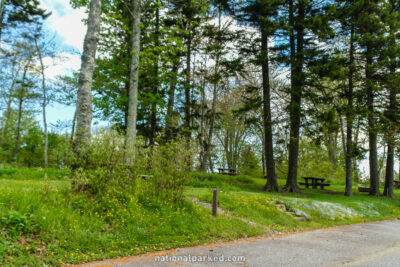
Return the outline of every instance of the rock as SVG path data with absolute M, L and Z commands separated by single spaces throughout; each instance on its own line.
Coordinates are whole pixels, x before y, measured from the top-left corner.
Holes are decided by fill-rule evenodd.
M 276 208 L 281 211 L 285 212 L 286 210 L 286 206 L 283 204 L 276 204 Z

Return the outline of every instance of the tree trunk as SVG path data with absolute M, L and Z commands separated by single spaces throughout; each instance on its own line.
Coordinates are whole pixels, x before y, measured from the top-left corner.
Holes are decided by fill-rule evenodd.
M 264 25 L 261 29 L 261 58 L 262 76 L 263 98 L 264 139 L 265 139 L 265 156 L 267 172 L 267 182 L 263 190 L 270 192 L 279 191 L 275 170 L 275 166 L 273 146 L 272 120 L 271 115 L 271 108 L 270 103 L 271 99 L 270 92 L 269 69 L 269 58 L 268 37 L 268 33 L 262 28 L 266 27 Z
M 5 1 L 7 0 L 0 0 L 1 1 L 0 4 L 0 49 L 1 47 L 2 37 L 3 21 L 4 15 L 3 17 L 4 13 L 4 9 Z
M 205 151 L 207 148 L 206 138 L 205 133 L 205 116 L 206 102 L 205 97 L 206 99 L 205 92 L 205 77 L 203 77 L 201 86 L 200 90 L 201 100 L 200 98 L 201 105 L 200 124 L 199 135 L 199 139 L 201 150 L 199 154 L 200 166 L 200 170 L 201 172 L 205 172 L 206 166 L 206 160 Z
M 192 45 L 192 41 L 191 22 L 191 18 L 188 17 L 187 26 L 186 55 L 186 68 L 185 93 L 185 97 L 184 112 L 185 116 L 184 121 L 184 126 L 186 133 L 188 143 L 191 136 L 191 129 L 190 125 L 191 121 L 191 61 Z M 188 7 L 190 10 L 192 3 L 191 5 L 191 0 L 188 0 Z
M 2 132 L 3 137 L 5 137 L 7 135 L 9 127 L 11 116 L 12 110 L 11 106 L 13 98 L 14 87 L 16 83 L 18 76 L 19 73 L 17 72 L 15 79 L 13 80 L 11 85 L 9 94 L 7 102 L 7 107 L 5 115 L 5 121 L 4 126 Z
M 298 21 L 295 26 L 293 17 L 294 15 L 293 0 L 289 0 L 289 5 L 290 43 L 291 63 L 291 75 L 290 110 L 290 132 L 289 155 L 289 159 L 288 174 L 286 184 L 284 190 L 291 192 L 300 192 L 297 183 L 298 157 L 299 149 L 299 136 L 301 117 L 301 102 L 303 82 L 303 60 L 304 26 Z M 299 21 L 303 21 L 305 14 L 304 2 L 299 3 L 298 17 Z M 295 51 L 295 37 L 293 31 L 294 27 L 296 31 L 297 36 L 296 40 L 297 48 Z
M 336 139 L 333 131 L 330 131 L 328 134 L 329 145 L 328 146 L 328 151 L 329 159 L 331 163 L 334 167 L 334 171 L 335 170 L 337 169 L 337 165 L 336 148 Z
M 138 96 L 139 65 L 140 45 L 140 39 L 141 35 L 140 28 L 141 13 L 140 6 L 140 0 L 132 0 L 133 10 L 134 17 L 132 25 L 132 48 L 130 74 L 129 96 L 128 113 L 128 118 L 127 131 L 126 142 L 128 147 L 134 149 L 136 142 L 136 128 L 137 118 Z
M 18 163 L 18 157 L 20 142 L 20 137 L 21 125 L 23 108 L 23 104 L 24 96 L 22 91 L 20 96 L 19 96 L 18 115 L 18 119 L 16 133 L 16 141 L 14 150 L 13 157 L 14 162 Z
M 154 139 L 156 134 L 157 128 L 157 102 L 153 101 L 151 105 L 151 112 L 150 127 L 151 125 L 149 139 L 150 145 L 154 145 Z M 154 77 L 153 78 L 154 80 L 152 93 L 154 98 L 152 99 L 157 99 L 158 90 L 159 86 L 159 56 L 158 49 L 155 54 L 156 54 L 155 67 Z M 159 43 L 160 33 L 159 31 L 160 27 L 160 16 L 159 7 L 157 4 L 156 11 L 156 15 L 155 36 L 155 44 L 156 48 L 160 47 L 160 41 Z
M 14 162 L 18 163 L 18 157 L 20 142 L 20 136 L 21 126 L 23 107 L 23 103 L 25 95 L 26 89 L 27 88 L 24 88 L 27 74 L 31 59 L 32 58 L 29 58 L 27 63 L 25 67 L 24 66 L 24 71 L 21 85 L 22 85 L 21 89 L 19 93 L 18 118 L 16 133 L 16 140 L 15 147 L 13 153 L 13 158 Z
M 346 143 L 347 145 L 346 138 L 346 137 L 344 129 L 344 124 L 343 119 L 341 114 L 339 114 L 340 129 L 341 133 L 342 145 L 343 152 L 345 155 L 347 150 Z
M 213 88 L 212 102 L 211 111 L 211 115 L 210 119 L 208 137 L 205 143 L 205 150 L 204 161 L 202 164 L 205 170 L 206 166 L 205 166 L 210 154 L 212 140 L 214 131 L 215 119 L 216 112 L 217 98 L 218 81 L 214 81 Z M 216 74 L 219 70 L 219 63 L 220 59 L 219 54 L 218 52 L 215 59 L 215 64 L 214 73 Z M 219 15 L 218 30 L 220 33 L 221 29 L 221 13 L 219 10 Z
M 4 139 L 7 134 L 8 134 L 10 121 L 12 112 L 12 108 L 11 107 L 14 96 L 13 97 L 14 92 L 14 88 L 17 82 L 19 74 L 21 70 L 21 64 L 17 63 L 18 65 L 11 84 L 8 96 L 6 112 L 5 113 L 5 119 L 4 124 L 2 128 L 2 136 Z
M 77 121 L 75 150 L 79 157 L 80 150 L 84 149 L 86 143 L 89 142 L 91 133 L 92 113 L 92 91 L 91 93 L 97 47 L 99 31 L 100 31 L 101 0 L 90 0 L 90 7 L 88 19 L 88 27 L 84 42 L 81 67 L 78 84 L 77 103 L 76 114 L 77 112 Z
M 172 139 L 175 126 L 174 123 L 174 116 L 175 92 L 177 83 L 177 79 L 179 64 L 179 58 L 174 60 L 172 68 L 172 72 L 174 76 L 171 80 L 170 83 L 170 87 L 168 96 L 167 113 L 165 120 L 166 122 L 166 128 L 165 130 L 166 140 L 168 140 Z
M 185 116 L 185 127 L 186 135 L 187 135 L 189 139 L 191 135 L 190 132 L 191 112 L 191 93 L 190 95 L 191 89 L 191 60 L 191 40 L 190 33 L 189 33 L 187 48 L 187 53 L 186 62 L 187 60 L 186 67 L 186 72 L 185 93 L 185 104 L 184 108 Z
M 369 146 L 369 156 L 370 178 L 370 195 L 379 196 L 380 192 L 379 191 L 378 162 L 377 153 L 377 138 L 375 122 L 374 99 L 373 85 L 372 76 L 372 65 L 373 61 L 371 44 L 367 41 L 366 54 L 366 61 L 365 72 L 367 95 L 368 117 L 368 124 Z
M 48 167 L 48 131 L 46 115 L 47 97 L 46 83 L 45 79 L 44 66 L 41 49 L 38 45 L 37 43 L 37 39 L 35 39 L 35 44 L 36 50 L 38 54 L 39 59 L 41 68 L 40 70 L 42 78 L 42 88 L 43 96 L 42 109 L 43 115 L 44 135 L 45 142 L 44 147 L 44 168 L 47 169 Z
M 209 168 L 211 173 L 214 173 L 214 162 L 212 160 L 211 154 L 209 154 L 209 160 L 208 158 L 209 162 Z
M 76 110 L 74 113 L 72 124 L 71 134 L 70 141 L 71 139 L 71 144 L 72 144 L 74 139 L 75 133 L 76 117 Z
M 351 28 L 350 39 L 349 63 L 348 86 L 347 99 L 348 103 L 346 115 L 347 125 L 346 142 L 345 161 L 346 175 L 346 179 L 345 196 L 352 196 L 352 162 L 353 154 L 352 156 L 353 145 L 352 141 L 353 119 L 354 117 L 353 112 L 353 91 L 354 83 L 353 85 L 354 65 L 354 27 L 352 24 Z
M 388 141 L 388 148 L 386 166 L 385 184 L 384 189 L 383 195 L 391 198 L 395 198 L 394 191 L 393 193 L 394 185 L 393 187 L 394 181 L 394 145 L 392 142 Z
M 390 82 L 389 88 L 390 92 L 389 97 L 389 106 L 387 111 L 389 123 L 389 129 L 387 135 L 387 146 L 388 146 L 386 167 L 385 182 L 384 190 L 383 195 L 392 198 L 396 198 L 393 191 L 394 171 L 394 158 L 395 142 L 396 124 L 397 102 L 396 104 L 397 92 L 397 88 L 393 85 L 394 83 Z M 390 67 L 390 74 L 391 78 L 396 77 L 396 61 L 395 57 L 391 59 L 392 61 Z M 393 29 L 390 27 L 391 46 L 396 48 L 396 41 Z M 393 2 L 392 5 L 392 13 L 393 11 Z
M 360 128 L 360 117 L 358 117 L 356 127 L 355 134 L 353 142 L 353 146 L 354 148 L 358 146 L 358 140 Z M 358 163 L 357 159 L 353 157 L 353 170 L 355 173 L 354 181 L 357 183 L 359 182 L 359 176 Z

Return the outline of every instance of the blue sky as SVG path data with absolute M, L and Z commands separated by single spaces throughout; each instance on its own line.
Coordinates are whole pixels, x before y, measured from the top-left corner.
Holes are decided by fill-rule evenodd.
M 42 8 L 52 12 L 52 15 L 45 21 L 44 28 L 47 33 L 54 38 L 57 48 L 61 50 L 60 55 L 62 59 L 55 62 L 49 58 L 45 59 L 44 61 L 47 67 L 46 70 L 46 77 L 53 78 L 59 75 L 68 74 L 75 70 L 79 70 L 81 62 L 80 59 L 80 55 L 82 50 L 84 37 L 86 32 L 86 27 L 82 21 L 82 19 L 86 18 L 85 9 L 73 9 L 69 3 L 69 0 L 41 0 L 40 3 Z M 48 123 L 51 124 L 55 123 L 59 120 L 64 121 L 71 121 L 73 118 L 75 107 L 73 106 L 66 106 L 59 104 L 50 104 L 47 108 Z M 38 119 L 42 121 L 41 115 L 38 115 Z

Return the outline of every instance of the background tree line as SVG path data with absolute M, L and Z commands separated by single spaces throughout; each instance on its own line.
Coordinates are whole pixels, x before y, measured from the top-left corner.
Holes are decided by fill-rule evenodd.
M 368 154 L 371 194 L 379 195 L 379 180 L 385 181 L 384 195 L 393 197 L 394 160 L 398 144 L 398 113 L 399 61 L 399 2 L 392 0 L 329 1 L 287 0 L 220 1 L 188 0 L 180 1 L 111 0 L 71 1 L 74 7 L 88 7 L 87 33 L 82 56 L 82 66 L 79 73 L 50 81 L 43 74 L 43 54 L 52 52 L 40 43 L 49 36 L 36 34 L 48 12 L 38 8 L 38 1 L 2 1 L 2 28 L 10 32 L 2 40 L 2 98 L 5 105 L 1 119 L 1 161 L 39 165 L 62 165 L 64 158 L 53 156 L 63 151 L 63 155 L 71 155 L 69 147 L 71 137 L 75 153 L 84 158 L 83 149 L 92 134 L 92 115 L 108 123 L 126 137 L 125 145 L 136 145 L 136 134 L 145 140 L 142 145 L 149 147 L 165 144 L 183 136 L 187 144 L 194 143 L 197 151 L 193 157 L 187 159 L 191 170 L 215 172 L 218 167 L 235 168 L 252 175 L 266 175 L 265 191 L 278 191 L 277 177 L 286 179 L 285 191 L 298 192 L 298 175 L 319 175 L 346 180 L 346 195 L 352 195 L 352 182 L 361 179 L 359 163 Z M 47 135 L 45 110 L 49 100 L 72 104 L 76 100 L 77 106 L 69 137 L 53 132 Z M 43 112 L 43 128 L 39 125 L 34 112 Z M 25 159 L 22 155 L 25 149 L 30 153 Z M 34 152 L 38 161 L 31 161 Z M 53 89 L 54 97 L 47 98 Z M 37 147 L 29 150 L 29 143 Z M 10 38 L 14 32 L 19 38 Z

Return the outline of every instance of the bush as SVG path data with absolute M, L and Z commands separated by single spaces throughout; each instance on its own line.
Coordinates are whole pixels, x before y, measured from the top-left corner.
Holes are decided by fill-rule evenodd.
M 4 168 L 0 168 L 0 178 L 2 178 L 10 176 L 16 173 L 18 170 L 17 168 L 9 167 L 2 167 Z
M 84 191 L 94 195 L 110 195 L 122 199 L 130 197 L 134 194 L 147 197 L 150 196 L 174 201 L 178 201 L 182 196 L 183 187 L 188 178 L 186 172 L 188 164 L 192 158 L 192 150 L 187 148 L 185 142 L 179 141 L 145 148 L 144 143 L 139 140 L 134 151 L 125 148 L 124 140 L 124 136 L 112 130 L 106 130 L 99 133 L 95 134 L 83 153 L 84 157 L 77 159 L 77 165 L 82 166 L 74 171 L 73 180 L 73 188 L 77 191 Z M 149 179 L 143 180 L 140 176 L 145 174 L 149 175 Z
M 26 233 L 28 229 L 28 220 L 26 216 L 25 215 L 21 215 L 19 212 L 15 211 L 9 211 L 7 216 L 1 218 L 1 222 L 3 226 L 4 227 L 8 230 L 12 232 L 17 234 L 20 233 Z
M 252 149 L 250 145 L 246 145 L 243 149 L 240 156 L 240 170 L 241 174 L 253 176 L 257 177 L 262 176 L 262 171 L 259 165 L 261 159 L 258 158 Z
M 149 173 L 153 176 L 149 180 L 150 186 L 147 193 L 151 194 L 153 197 L 157 197 L 174 201 L 177 201 L 182 198 L 183 187 L 187 182 L 189 178 L 187 170 L 189 169 L 190 161 L 192 158 L 192 150 L 187 148 L 184 141 L 178 141 L 159 146 L 149 148 L 147 160 L 149 161 L 148 166 L 150 166 Z

